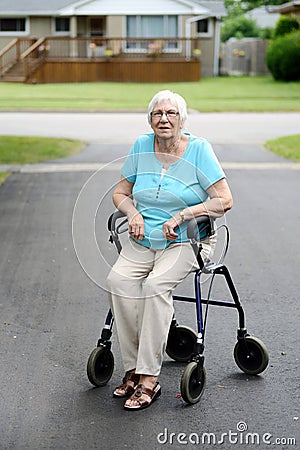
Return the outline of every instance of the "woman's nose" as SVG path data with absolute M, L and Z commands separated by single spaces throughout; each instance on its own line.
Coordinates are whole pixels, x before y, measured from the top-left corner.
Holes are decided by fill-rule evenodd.
M 166 112 L 162 112 L 161 115 L 160 121 L 164 121 L 164 122 L 168 121 L 168 117 Z

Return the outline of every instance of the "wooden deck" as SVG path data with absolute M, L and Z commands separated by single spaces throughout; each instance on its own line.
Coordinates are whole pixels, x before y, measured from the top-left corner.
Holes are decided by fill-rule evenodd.
M 166 82 L 197 81 L 200 79 L 200 61 L 158 60 L 128 60 L 116 59 L 107 61 L 95 60 L 73 60 L 67 59 L 58 61 L 52 60 L 47 60 L 25 81 L 28 83 L 47 83 L 70 82 L 94 82 L 98 81 L 127 82 Z
M 197 39 L 166 39 L 154 40 L 137 39 L 128 41 L 120 38 L 91 40 L 90 38 L 41 38 L 37 42 L 26 45 L 22 44 L 17 40 L 0 53 L 0 71 L 1 81 L 12 81 L 30 83 L 88 82 L 103 81 L 126 82 L 163 82 L 198 81 L 201 77 L 201 65 L 199 57 L 199 43 Z M 21 53 L 20 48 L 26 48 Z

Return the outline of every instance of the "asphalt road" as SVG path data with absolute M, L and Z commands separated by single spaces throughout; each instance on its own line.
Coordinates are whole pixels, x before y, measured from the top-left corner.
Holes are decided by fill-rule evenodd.
M 299 447 L 299 270 L 300 264 L 299 213 L 300 165 L 289 163 L 263 149 L 264 140 L 282 135 L 299 133 L 300 114 L 191 114 L 189 127 L 192 132 L 210 138 L 226 171 L 234 197 L 234 208 L 225 218 L 232 234 L 227 262 L 244 306 L 249 332 L 264 341 L 270 353 L 270 365 L 261 376 L 251 377 L 241 373 L 235 364 L 232 353 L 236 340 L 237 316 L 235 311 L 223 308 L 210 308 L 205 351 L 207 384 L 201 403 L 187 407 L 178 395 L 183 366 L 166 358 L 161 374 L 162 396 L 151 408 L 137 413 L 124 412 L 122 400 L 112 399 L 112 391 L 123 376 L 117 341 L 113 336 L 113 349 L 116 367 L 108 386 L 97 389 L 91 386 L 86 375 L 87 358 L 96 344 L 108 307 L 104 285 L 106 273 L 117 254 L 107 240 L 106 221 L 112 209 L 110 197 L 112 187 L 119 177 L 116 163 L 105 165 L 96 173 L 83 163 L 108 163 L 124 157 L 135 137 L 149 129 L 143 114 L 37 114 L 1 113 L 0 118 L 0 134 L 63 136 L 85 139 L 91 143 L 83 154 L 47 166 L 44 172 L 34 169 L 14 173 L 0 189 L 0 361 L 0 408 L 0 450 L 69 450 L 118 449 L 203 448 L 220 447 L 224 449 L 270 448 L 287 449 Z M 194 306 L 176 302 L 177 319 L 183 324 L 195 327 Z M 219 297 L 229 293 L 221 280 L 217 280 L 214 293 Z M 192 293 L 192 277 L 179 290 Z

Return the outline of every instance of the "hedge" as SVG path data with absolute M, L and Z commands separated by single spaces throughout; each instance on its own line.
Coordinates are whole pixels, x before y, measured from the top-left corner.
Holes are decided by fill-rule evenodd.
M 266 55 L 266 59 L 267 65 L 274 79 L 282 81 L 293 81 L 300 80 L 300 30 L 275 39 L 269 44 Z

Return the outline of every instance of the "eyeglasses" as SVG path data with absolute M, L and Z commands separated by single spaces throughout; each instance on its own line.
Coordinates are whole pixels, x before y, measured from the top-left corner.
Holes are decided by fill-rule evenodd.
M 179 112 L 178 112 L 171 110 L 169 111 L 154 111 L 150 114 L 152 118 L 157 119 L 161 119 L 164 114 L 167 118 L 168 119 L 174 119 L 178 114 L 179 116 Z

